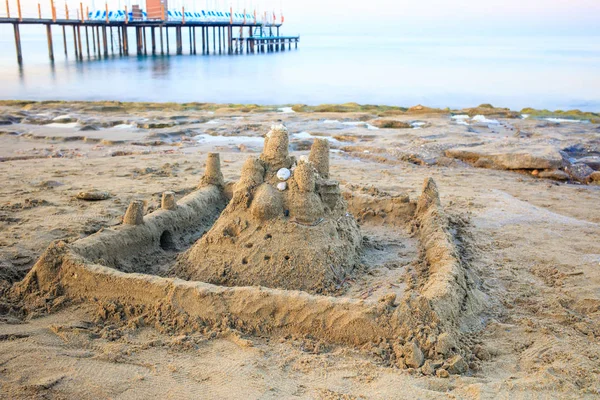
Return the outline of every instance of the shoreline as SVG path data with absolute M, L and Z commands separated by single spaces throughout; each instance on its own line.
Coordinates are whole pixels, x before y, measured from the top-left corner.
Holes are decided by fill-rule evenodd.
M 600 112 L 582 111 L 578 109 L 560 110 L 537 109 L 528 107 L 518 110 L 514 110 L 504 107 L 496 107 L 487 103 L 472 107 L 460 108 L 435 108 L 419 105 L 408 107 L 403 106 L 362 104 L 356 102 L 312 105 L 290 103 L 275 105 L 244 103 L 178 102 L 169 102 L 115 101 L 111 100 L 103 101 L 37 100 L 0 100 L 0 106 L 18 107 L 35 106 L 45 106 L 49 108 L 64 105 L 76 106 L 82 111 L 89 107 L 93 107 L 87 111 L 117 111 L 121 110 L 150 111 L 203 111 L 224 112 L 239 111 L 244 113 L 269 112 L 287 112 L 281 109 L 287 109 L 296 113 L 341 113 L 368 112 L 382 117 L 389 116 L 433 114 L 448 114 L 453 115 L 464 114 L 472 117 L 476 115 L 493 116 L 508 118 L 521 118 L 525 116 L 535 118 L 561 118 L 577 120 L 588 120 L 593 123 L 600 123 Z

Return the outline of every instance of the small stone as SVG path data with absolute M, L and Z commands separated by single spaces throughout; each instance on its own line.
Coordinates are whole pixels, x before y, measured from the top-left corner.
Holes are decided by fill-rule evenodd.
M 435 371 L 430 360 L 426 360 L 424 364 L 421 368 L 421 372 L 425 375 L 433 375 Z
M 536 169 L 537 170 L 534 170 L 530 173 L 534 176 L 538 176 L 539 175 L 539 171 Z
M 600 171 L 600 156 L 586 156 L 588 157 L 584 157 L 577 160 L 578 163 L 583 163 L 587 165 L 596 171 Z
M 290 170 L 286 168 L 282 168 L 278 170 L 277 174 L 277 178 L 281 181 L 286 181 L 290 178 L 291 174 Z
M 285 191 L 287 187 L 287 182 L 279 182 L 276 187 L 280 191 Z
M 440 378 L 449 378 L 449 372 L 447 370 L 443 369 L 440 369 L 436 371 L 436 376 Z
M 540 178 L 550 179 L 558 181 L 566 181 L 569 179 L 569 175 L 563 171 L 558 169 L 554 169 L 556 170 L 551 170 L 541 171 L 538 176 Z
M 600 171 L 595 171 L 597 172 L 592 173 L 589 178 L 590 178 L 590 181 L 597 184 L 600 183 Z
M 478 345 L 474 347 L 474 352 L 476 356 L 479 360 L 486 361 L 490 360 L 491 356 L 488 350 L 487 350 L 483 347 L 479 345 Z
M 583 183 L 587 183 L 590 177 L 595 171 L 587 165 L 582 163 L 576 163 L 578 164 L 573 164 L 566 167 L 566 173 L 574 180 Z
M 403 351 L 405 358 L 405 362 L 407 366 L 415 368 L 419 368 L 423 364 L 424 360 L 424 356 L 421 350 L 417 344 L 413 341 L 408 343 L 403 347 Z
M 459 355 L 456 355 L 447 361 L 447 369 L 449 373 L 454 374 L 462 374 L 468 371 L 468 366 L 463 357 Z
M 445 357 L 449 355 L 456 346 L 456 344 L 452 337 L 448 333 L 444 332 L 444 333 L 440 334 L 437 341 L 436 348 L 435 346 L 436 353 L 441 354 Z
M 76 196 L 77 200 L 78 199 L 89 201 L 98 201 L 105 200 L 111 197 L 109 193 L 104 191 L 93 190 L 91 191 L 85 191 L 79 192 Z

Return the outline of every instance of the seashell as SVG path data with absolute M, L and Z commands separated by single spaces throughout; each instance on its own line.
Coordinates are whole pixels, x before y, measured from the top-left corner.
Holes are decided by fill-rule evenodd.
M 287 182 L 279 182 L 276 187 L 280 191 L 285 191 L 287 187 Z
M 302 155 L 301 157 L 300 155 L 299 161 L 301 162 L 308 163 L 309 161 L 309 160 L 308 156 L 304 155 Z
M 283 131 L 287 132 L 287 128 L 282 124 L 272 124 L 271 126 L 271 130 Z
M 277 174 L 277 178 L 281 181 L 285 181 L 289 179 L 291 175 L 291 173 L 289 169 L 285 168 L 282 168 L 278 170 Z

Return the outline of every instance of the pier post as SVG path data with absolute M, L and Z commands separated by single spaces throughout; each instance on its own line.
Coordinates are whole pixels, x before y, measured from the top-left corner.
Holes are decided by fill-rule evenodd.
M 41 5 L 38 1 L 38 18 L 41 19 L 42 19 L 41 10 Z
M 197 53 L 196 33 L 196 27 L 193 27 L 193 54 L 196 55 Z
M 205 28 L 207 28 L 203 26 L 201 27 L 202 45 L 202 54 L 205 55 L 206 53 L 206 41 Z
M 129 55 L 128 40 L 128 30 L 126 25 L 122 27 L 123 31 L 123 51 L 124 55 L 128 56 Z
M 114 56 L 115 53 L 114 48 L 114 41 L 113 30 L 112 26 L 109 27 L 110 33 L 110 42 L 111 52 Z
M 18 64 L 21 65 L 22 63 L 22 57 L 21 40 L 19 26 L 18 22 L 13 24 L 14 28 L 15 44 L 16 48 L 17 58 Z
M 64 50 L 65 56 L 68 56 L 67 49 L 66 31 L 66 28 L 64 24 L 62 27 L 63 36 L 63 40 Z
M 107 59 L 108 55 L 108 46 L 107 33 L 106 26 L 103 26 L 102 28 L 103 44 L 104 51 L 104 55 Z
M 55 22 L 56 22 L 56 9 L 54 5 L 54 0 L 50 0 L 51 11 L 52 15 L 52 21 Z
M 46 28 L 47 38 L 49 57 L 51 62 L 54 62 L 53 41 L 52 38 L 52 34 L 51 25 L 47 23 Z
M 17 0 L 17 4 L 18 18 L 19 21 L 22 21 L 22 16 L 20 0 Z
M 96 38 L 94 26 L 91 27 L 92 34 L 92 38 L 93 52 L 95 56 L 96 54 Z
M 168 56 L 170 52 L 169 37 L 169 31 L 168 26 L 165 26 L 165 30 L 166 48 L 166 52 Z
M 153 56 L 156 55 L 156 42 L 155 31 L 155 27 L 153 26 L 149 29 L 151 29 L 151 38 L 152 54 Z
M 213 28 L 213 54 L 216 54 L 216 29 L 214 25 Z
M 77 25 L 78 46 L 79 56 L 80 60 L 83 60 L 82 44 L 81 31 L 81 25 Z
M 85 26 L 86 45 L 86 48 L 88 59 L 90 56 L 89 37 L 89 31 L 87 26 Z
M 219 54 L 222 54 L 222 37 L 221 39 L 222 33 L 222 28 L 220 27 L 218 27 L 218 40 Z
M 121 32 L 121 27 L 117 27 L 118 40 L 119 46 L 119 55 L 122 56 L 123 54 L 123 44 Z
M 96 26 L 96 31 L 97 47 L 97 51 L 98 57 L 101 57 L 101 52 L 100 35 L 100 27 L 98 26 Z
M 79 57 L 78 53 L 77 40 L 77 34 L 76 27 L 77 26 L 73 25 L 73 31 L 74 49 L 75 59 L 78 59 Z
M 140 27 L 135 27 L 136 37 L 136 43 L 137 51 L 137 55 L 140 56 L 142 55 L 141 42 L 141 34 Z
M 254 43 L 252 27 L 249 27 L 249 49 L 250 53 L 254 54 Z
M 142 34 L 143 39 L 143 43 L 142 43 L 144 55 L 147 55 L 147 46 L 146 33 L 146 29 L 145 27 L 141 27 L 142 31 L 143 35 Z
M 181 26 L 177 26 L 179 27 L 176 27 L 176 34 L 177 48 L 177 52 L 176 50 L 177 55 L 181 55 L 183 54 L 182 47 L 183 46 L 182 41 L 182 30 Z
M 189 35 L 189 39 L 190 55 L 193 54 L 193 48 L 192 31 L 192 27 L 189 27 L 188 30 Z
M 164 55 L 164 48 L 163 31 L 163 26 L 159 27 L 160 41 L 161 56 L 162 55 Z M 164 16 L 164 13 L 163 14 Z

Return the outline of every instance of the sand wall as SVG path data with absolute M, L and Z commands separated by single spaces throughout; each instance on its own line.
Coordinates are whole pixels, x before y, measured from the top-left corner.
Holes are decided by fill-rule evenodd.
M 174 249 L 188 242 L 209 229 L 226 205 L 227 200 L 220 186 L 208 185 L 192 193 L 178 201 L 176 207 L 170 210 L 162 209 L 156 211 L 143 217 L 143 223 L 139 225 L 122 225 L 112 228 L 104 229 L 97 233 L 73 243 L 71 247 L 73 251 L 91 261 L 107 266 L 130 272 L 144 272 L 144 258 L 153 253 L 163 250 Z

